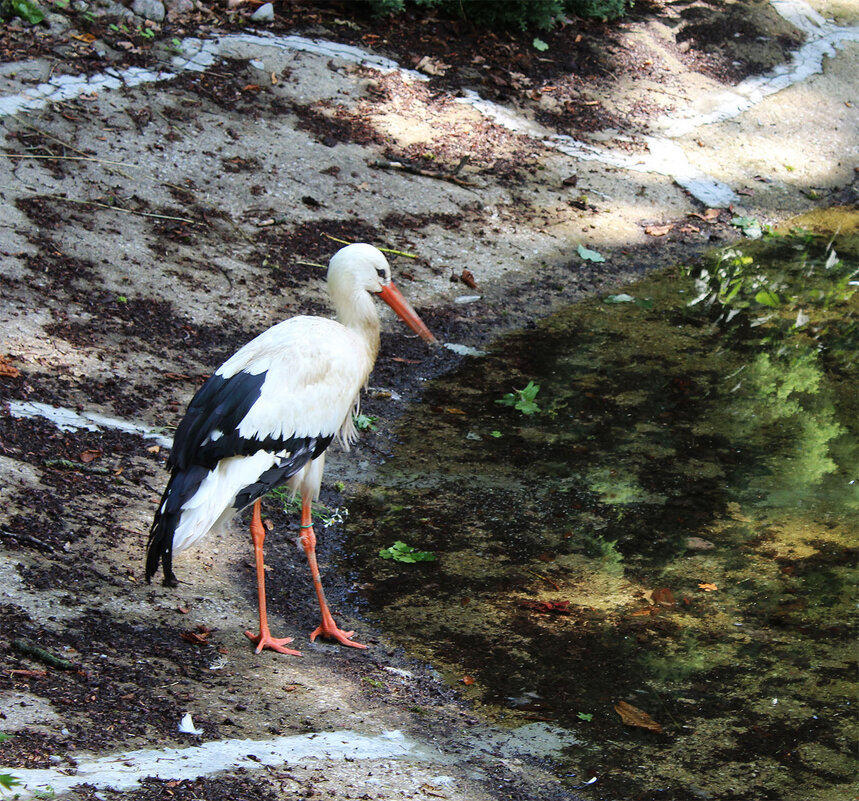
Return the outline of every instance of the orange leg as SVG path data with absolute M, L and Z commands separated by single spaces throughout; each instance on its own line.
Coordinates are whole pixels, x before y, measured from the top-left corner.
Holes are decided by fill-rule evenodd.
M 355 631 L 344 632 L 338 628 L 330 612 L 325 598 L 315 553 L 316 539 L 312 524 L 311 503 L 309 499 L 302 498 L 301 539 L 308 561 L 321 612 L 322 620 L 321 624 L 310 636 L 311 641 L 320 636 L 337 640 L 342 644 L 358 648 L 366 648 L 367 646 L 350 640 Z
M 256 565 L 260 627 L 260 632 L 258 636 L 249 631 L 245 632 L 246 636 L 256 644 L 256 653 L 260 653 L 265 648 L 269 648 L 283 654 L 301 656 L 301 652 L 283 647 L 291 642 L 293 638 L 275 638 L 271 635 L 267 620 L 265 586 L 265 570 L 263 550 L 263 544 L 265 537 L 265 529 L 262 523 L 260 510 L 261 502 L 258 500 L 254 503 L 250 531 L 254 547 Z

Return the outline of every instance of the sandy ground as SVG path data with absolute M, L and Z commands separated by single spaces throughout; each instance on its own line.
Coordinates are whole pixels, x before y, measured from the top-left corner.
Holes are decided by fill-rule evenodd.
M 412 74 L 362 65 L 352 51 L 313 53 L 254 35 L 162 39 L 156 45 L 166 75 L 149 83 L 122 72 L 118 89 L 89 84 L 57 103 L 14 105 L 58 72 L 55 54 L 2 65 L 4 156 L 0 165 L 3 340 L 0 385 L 4 400 L 40 402 L 158 427 L 175 425 L 199 381 L 241 343 L 285 315 L 327 312 L 321 266 L 338 246 L 330 237 L 364 240 L 418 257 L 391 257 L 401 287 L 443 341 L 476 348 L 569 302 L 737 237 L 735 215 L 774 225 L 805 209 L 855 201 L 859 17 L 850 4 L 819 4 L 832 23 L 811 19 L 810 31 L 852 30 L 801 80 L 769 95 L 746 83 L 731 87 L 692 69 L 678 56 L 673 10 L 625 25 L 619 39 L 638 63 L 659 60 L 659 80 L 627 71 L 586 91 L 601 108 L 625 114 L 647 102 L 655 109 L 629 131 L 607 126 L 563 140 L 537 118 L 552 101 L 548 91 L 487 107 Z M 68 797 L 350 798 L 547 799 L 575 797 L 552 773 L 550 754 L 564 743 L 547 727 L 510 734 L 485 725 L 428 666 L 411 661 L 357 614 L 348 575 L 328 577 L 337 614 L 372 648 L 364 653 L 306 641 L 315 618 L 291 519 L 273 509 L 269 559 L 276 629 L 294 634 L 305 657 L 254 656 L 242 634 L 256 615 L 249 548 L 240 528 L 178 558 L 181 586 L 175 590 L 142 583 L 142 550 L 164 477 L 165 450 L 147 439 L 105 431 L 58 432 L 52 423 L 3 415 L 1 422 L 3 669 L 4 764 L 35 786 L 88 784 Z M 349 455 L 333 454 L 327 472 L 326 504 L 348 504 L 349 486 L 387 452 L 386 425 L 420 395 L 420 381 L 447 369 L 461 356 L 441 348 L 429 351 L 385 317 L 383 349 L 367 403 L 383 424 Z M 257 740 L 252 756 L 208 755 L 186 774 L 127 751 L 237 740 Z M 161 780 L 131 786 L 88 759 L 125 753 L 135 781 L 160 769 Z M 729 193 L 716 211 L 686 190 L 701 177 Z M 324 568 L 332 575 L 341 530 L 322 531 Z M 74 663 L 67 671 L 13 644 L 20 639 Z M 309 736 L 344 731 L 318 747 L 328 758 L 302 757 Z M 421 162 L 422 175 L 393 166 L 396 157 L 435 152 Z M 188 711 L 201 734 L 179 733 L 177 726 Z M 274 737 L 291 739 L 270 759 L 262 753 Z M 603 254 L 605 263 L 581 259 L 579 244 Z M 337 24 L 307 34 L 337 40 Z M 738 88 L 750 107 L 731 115 Z

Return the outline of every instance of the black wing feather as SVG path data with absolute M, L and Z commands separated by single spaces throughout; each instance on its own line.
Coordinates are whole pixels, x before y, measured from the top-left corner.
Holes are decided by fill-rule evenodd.
M 259 399 L 266 376 L 265 372 L 254 374 L 240 372 L 228 378 L 215 374 L 208 379 L 194 396 L 183 419 L 177 429 L 168 466 L 172 468 L 186 469 L 193 464 L 205 464 L 211 468 L 221 459 L 231 455 L 237 455 L 243 451 L 235 450 L 238 427 L 255 402 Z M 212 442 L 205 442 L 216 431 L 222 432 L 225 436 Z
M 240 372 L 229 378 L 213 374 L 195 395 L 177 429 L 168 465 L 172 472 L 151 528 L 147 551 L 146 576 L 148 582 L 162 563 L 165 585 L 174 586 L 177 582 L 172 570 L 172 551 L 173 535 L 179 522 L 183 506 L 196 492 L 208 473 L 223 459 L 235 456 L 249 456 L 261 450 L 285 454 L 282 460 L 239 493 L 234 501 L 235 509 L 242 509 L 286 481 L 302 469 L 307 462 L 321 455 L 333 439 L 333 434 L 320 437 L 243 437 L 237 432 L 240 424 L 260 395 L 266 375 Z M 211 435 L 217 431 L 222 435 L 212 440 Z

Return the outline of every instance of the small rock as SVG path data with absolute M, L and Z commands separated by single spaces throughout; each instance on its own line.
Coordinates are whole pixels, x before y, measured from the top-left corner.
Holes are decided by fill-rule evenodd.
M 165 4 L 167 11 L 167 20 L 174 21 L 192 12 L 195 7 L 193 0 L 165 0 Z
M 165 19 L 166 13 L 165 7 L 161 0 L 134 0 L 132 6 L 133 12 L 138 16 L 157 22 L 161 22 Z
M 686 548 L 693 550 L 710 550 L 715 548 L 714 543 L 699 537 L 694 536 L 686 538 Z
M 274 7 L 272 3 L 268 2 L 260 6 L 251 16 L 251 20 L 257 22 L 271 22 L 274 18 Z

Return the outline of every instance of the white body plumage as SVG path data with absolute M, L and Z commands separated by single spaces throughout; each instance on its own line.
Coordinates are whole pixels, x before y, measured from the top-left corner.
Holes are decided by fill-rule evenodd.
M 335 438 L 347 449 L 356 436 L 352 415 L 357 411 L 361 391 L 372 368 L 375 355 L 357 334 L 336 321 L 316 317 L 298 316 L 275 325 L 243 347 L 218 369 L 215 375 L 228 379 L 241 372 L 253 375 L 266 374 L 260 394 L 236 429 L 242 439 Z M 182 513 L 173 535 L 173 552 L 178 553 L 192 546 L 211 530 L 221 530 L 241 509 L 236 507 L 236 498 L 240 491 L 292 455 L 290 451 L 259 450 L 252 454 L 222 458 L 208 473 L 193 496 L 182 505 Z M 324 452 L 286 480 L 286 485 L 292 492 L 318 499 L 326 456 Z M 209 434 L 209 441 L 215 442 L 225 434 L 217 429 Z

